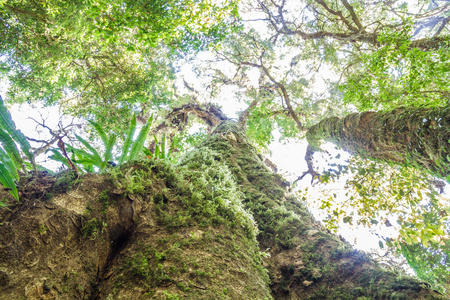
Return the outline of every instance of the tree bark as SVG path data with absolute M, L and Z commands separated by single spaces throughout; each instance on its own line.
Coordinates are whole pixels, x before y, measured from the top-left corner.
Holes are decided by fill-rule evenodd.
M 345 242 L 331 234 L 316 221 L 298 199 L 285 193 L 286 184 L 281 177 L 270 172 L 237 123 L 227 121 L 220 124 L 209 138 L 174 167 L 158 160 L 137 161 L 112 170 L 106 175 L 87 175 L 75 183 L 70 175 L 55 178 L 44 175 L 24 179 L 21 185 L 21 202 L 0 213 L 0 299 L 220 299 L 358 299 L 441 299 L 439 295 L 429 290 L 417 280 L 399 276 L 384 269 L 366 255 L 353 249 Z
M 437 108 L 408 108 L 402 107 L 388 112 L 367 112 L 350 114 L 343 118 L 334 117 L 326 119 L 311 127 L 307 134 L 308 143 L 317 149 L 321 140 L 333 142 L 341 148 L 351 153 L 365 157 L 415 166 L 428 170 L 441 177 L 448 177 L 450 173 L 450 158 L 449 154 L 450 148 L 450 112 L 449 107 Z

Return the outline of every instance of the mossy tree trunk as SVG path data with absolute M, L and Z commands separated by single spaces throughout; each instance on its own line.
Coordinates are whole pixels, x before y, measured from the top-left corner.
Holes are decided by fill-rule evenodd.
M 438 295 L 428 290 L 418 281 L 386 271 L 365 255 L 355 250 L 318 224 L 299 201 L 291 196 L 287 196 L 283 180 L 269 171 L 237 123 L 228 121 L 222 123 L 209 138 L 174 167 L 157 160 L 140 161 L 112 170 L 106 175 L 88 175 L 73 183 L 70 176 L 55 178 L 42 175 L 22 181 L 21 202 L 0 213 L 0 299 L 271 299 L 417 299 L 440 299 Z
M 381 160 L 416 166 L 428 170 L 441 177 L 448 177 L 450 173 L 450 111 L 448 106 L 444 108 L 400 108 L 387 112 L 368 112 L 349 114 L 343 119 L 335 117 L 326 119 L 313 126 L 307 133 L 308 142 L 313 147 L 318 148 L 321 140 L 330 141 L 350 153 Z

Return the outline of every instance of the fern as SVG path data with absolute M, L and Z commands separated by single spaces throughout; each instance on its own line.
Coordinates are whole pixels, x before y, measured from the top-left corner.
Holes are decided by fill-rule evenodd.
M 118 160 L 119 165 L 125 162 L 127 158 L 130 146 L 131 146 L 133 137 L 136 130 L 136 116 L 135 114 L 131 120 L 130 126 L 122 149 L 122 153 Z
M 3 148 L 14 165 L 16 169 L 24 168 L 23 167 L 23 161 L 20 155 L 18 148 L 9 134 L 1 128 L 0 129 L 0 141 L 2 145 Z
M 161 139 L 161 143 L 159 143 L 157 138 L 158 137 L 154 136 L 155 145 L 155 149 L 153 154 L 149 149 L 143 149 L 144 154 L 149 158 L 155 158 L 164 160 L 168 160 L 172 159 L 171 155 L 173 151 L 177 145 L 177 141 L 173 140 L 168 151 L 166 150 L 167 146 L 166 135 L 164 134 Z
M 14 122 L 1 97 L 0 98 L 0 142 L 2 146 L 0 149 L 0 182 L 5 188 L 9 190 L 13 197 L 17 200 L 19 200 L 17 187 L 15 181 L 19 179 L 18 169 L 24 169 L 24 162 L 17 147 L 16 142 L 18 143 L 21 149 L 25 154 L 31 163 L 34 169 L 36 169 L 33 152 L 32 154 L 31 147 L 24 134 L 19 130 L 17 130 Z M 2 201 L 0 207 L 4 207 L 5 205 Z
M 3 186 L 9 190 L 13 197 L 17 200 L 19 200 L 18 191 L 16 185 L 14 181 L 14 177 L 12 176 L 12 172 L 4 164 L 0 162 L 0 182 Z
M 145 141 L 150 130 L 150 127 L 153 120 L 153 115 L 152 115 L 147 122 L 141 129 L 135 142 L 132 144 L 127 160 L 128 161 L 136 159 L 137 155 L 140 154 L 143 148 Z
M 105 151 L 102 157 L 94 147 L 92 147 L 90 143 L 78 135 L 75 135 L 78 141 L 86 147 L 88 151 L 67 145 L 67 151 L 73 154 L 73 158 L 71 159 L 74 163 L 82 166 L 85 171 L 90 172 L 94 172 L 96 166 L 100 171 L 109 166 L 109 163 L 113 161 L 113 153 L 112 151 L 116 143 L 117 135 L 113 133 L 108 137 L 99 124 L 93 121 L 89 121 L 102 141 L 105 149 Z M 130 123 L 130 127 L 127 134 L 121 155 L 118 159 L 119 164 L 135 159 L 141 152 L 149 131 L 153 118 L 153 116 L 149 118 L 148 122 L 143 126 L 134 142 L 133 141 L 134 134 L 136 130 L 136 116 L 133 116 Z M 63 163 L 69 167 L 69 164 L 66 157 L 65 157 L 56 149 L 48 150 L 54 154 L 49 158 Z
M 23 133 L 19 130 L 17 130 L 15 124 L 12 119 L 10 114 L 5 105 L 1 97 L 0 98 L 0 126 L 11 136 L 12 140 L 18 143 L 21 149 L 25 154 L 29 160 L 35 168 L 34 156 L 31 151 L 31 147 L 28 141 Z

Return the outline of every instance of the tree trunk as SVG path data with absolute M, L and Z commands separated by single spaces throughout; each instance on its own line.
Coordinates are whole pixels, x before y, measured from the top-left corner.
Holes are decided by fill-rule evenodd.
M 402 107 L 388 112 L 367 112 L 350 114 L 342 119 L 335 117 L 326 119 L 311 127 L 307 134 L 308 143 L 317 149 L 321 140 L 330 141 L 350 153 L 376 159 L 415 166 L 429 170 L 439 177 L 446 177 L 450 175 L 450 158 L 449 154 L 450 148 L 450 112 L 449 107 L 441 108 L 406 108 Z
M 314 220 L 305 207 L 295 197 L 286 195 L 285 184 L 281 178 L 268 170 L 240 127 L 234 122 L 226 121 L 219 126 L 210 138 L 189 154 L 176 167 L 157 160 L 138 161 L 112 170 L 106 175 L 92 174 L 75 181 L 67 174 L 56 179 L 43 174 L 24 180 L 21 185 L 21 202 L 0 213 L 0 299 L 271 299 L 411 299 L 441 299 L 440 295 L 428 290 L 416 280 L 386 271 L 364 254 L 351 249 L 349 245 L 330 233 Z

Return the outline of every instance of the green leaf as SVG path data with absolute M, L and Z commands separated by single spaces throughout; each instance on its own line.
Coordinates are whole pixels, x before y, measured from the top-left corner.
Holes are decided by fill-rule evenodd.
M 12 161 L 17 169 L 23 168 L 23 161 L 21 157 L 18 149 L 16 145 L 11 137 L 7 132 L 0 128 L 0 141 L 5 151 Z
M 48 157 L 51 159 L 62 163 L 68 167 L 70 167 L 70 166 L 66 157 L 65 157 L 57 150 L 54 149 L 50 149 L 45 152 L 48 153 L 46 152 L 51 152 L 54 154 Z
M 82 149 L 75 148 L 69 145 L 66 146 L 66 147 L 68 154 L 69 152 L 72 153 L 74 156 L 70 159 L 74 160 L 74 161 L 83 159 L 84 160 L 88 160 L 92 161 L 93 164 L 98 165 L 98 163 L 99 163 L 94 154 L 89 153 L 86 151 Z
M 8 209 L 9 210 L 7 207 L 8 206 L 9 206 L 6 201 L 6 199 L 2 199 L 1 201 L 0 199 L 0 208 Z
M 392 239 L 388 238 L 386 240 L 386 245 L 389 247 L 393 247 L 394 245 L 392 241 Z
M 119 159 L 118 158 L 118 163 L 119 165 L 127 161 L 127 156 L 130 149 L 136 128 L 136 115 L 134 115 L 131 120 L 129 129 L 128 130 L 128 131 L 125 142 L 122 149 L 122 153 Z
M 0 98 L 0 126 L 8 132 L 12 139 L 20 145 L 21 149 L 25 154 L 34 166 L 34 156 L 31 152 L 31 147 L 28 141 L 23 133 L 19 130 L 17 130 L 9 112 L 6 107 L 1 97 Z
M 165 133 L 162 138 L 161 145 L 161 158 L 164 159 L 166 158 L 166 138 Z
M 114 134 L 112 134 L 105 145 L 105 149 L 104 162 L 103 161 L 104 165 L 103 168 L 107 166 L 109 161 L 112 161 L 112 150 L 115 144 L 117 136 Z
M 84 152 L 86 157 L 92 156 L 92 158 L 95 163 L 95 165 L 101 168 L 103 162 L 100 156 L 96 150 L 96 149 L 91 146 L 88 142 L 81 137 L 75 134 L 75 136 L 92 154 L 93 155 L 89 155 L 87 152 L 83 151 Z
M 107 146 L 109 140 L 106 134 L 101 126 L 97 123 L 93 121 L 89 120 L 88 122 L 93 126 L 102 140 L 104 146 L 106 147 L 106 144 Z
M 19 176 L 17 168 L 14 164 L 9 155 L 1 148 L 0 149 L 0 163 L 3 163 L 10 173 L 14 174 L 15 179 L 18 180 L 19 180 Z
M 161 152 L 160 147 L 157 143 L 155 146 L 154 157 L 156 158 L 160 158 L 160 154 Z
M 144 147 L 142 150 L 145 155 L 150 157 L 150 158 L 154 156 L 152 152 L 148 149 Z
M 9 191 L 14 198 L 18 201 L 19 200 L 18 191 L 16 185 L 14 181 L 14 174 L 10 172 L 6 166 L 2 163 L 0 161 L 0 183 L 6 188 L 10 189 L 10 191 Z
M 153 115 L 152 115 L 147 122 L 141 129 L 136 140 L 133 144 L 131 148 L 130 153 L 128 159 L 129 161 L 135 159 L 139 153 L 141 153 L 144 144 L 148 134 L 149 133 L 151 124 L 153 120 Z

